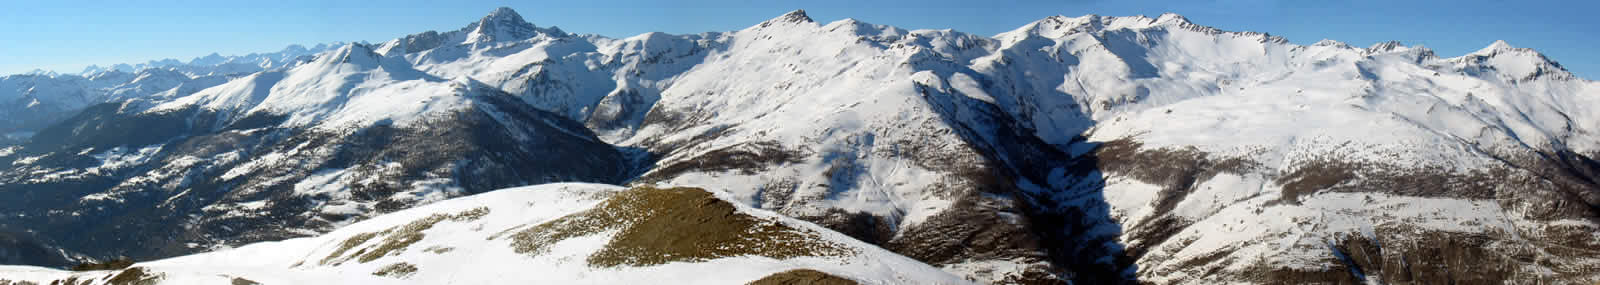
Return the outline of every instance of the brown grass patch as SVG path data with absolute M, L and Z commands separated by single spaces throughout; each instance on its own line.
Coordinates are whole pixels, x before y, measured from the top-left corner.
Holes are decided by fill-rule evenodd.
M 1102 170 L 1106 172 L 1126 175 L 1139 181 L 1169 187 L 1189 187 L 1196 183 L 1204 182 L 1221 173 L 1242 174 L 1260 167 L 1259 163 L 1244 158 L 1234 157 L 1217 157 L 1193 147 L 1177 148 L 1144 148 L 1143 143 L 1131 138 L 1124 138 L 1106 142 L 1098 146 L 1094 153 Z
M 780 143 L 773 141 L 764 141 L 739 144 L 711 151 L 688 160 L 677 161 L 654 170 L 638 180 L 650 182 L 660 181 L 690 172 L 720 172 L 736 170 L 745 175 L 753 175 L 774 166 L 800 162 L 805 153 L 798 150 L 785 150 Z
M 1313 195 L 1316 191 L 1333 187 L 1348 180 L 1356 178 L 1356 172 L 1359 166 L 1349 162 L 1332 160 L 1324 161 L 1311 161 L 1300 164 L 1297 168 L 1278 178 L 1275 182 L 1282 186 L 1282 193 L 1279 201 L 1292 205 L 1299 205 L 1301 196 Z
M 748 283 L 750 285 L 855 285 L 860 284 L 853 280 L 810 269 L 799 269 L 773 274 L 758 280 Z
M 328 265 L 335 259 L 344 255 L 346 252 L 355 247 L 365 243 L 373 238 L 377 237 L 382 232 L 371 232 L 365 233 L 358 234 L 347 239 L 342 243 L 341 247 L 337 249 L 331 254 L 325 258 L 320 263 L 323 265 Z
M 85 263 L 74 266 L 69 270 L 76 271 L 89 271 L 112 270 L 119 270 L 127 268 L 133 265 L 135 262 L 129 259 L 123 258 L 120 258 L 102 263 Z
M 414 274 L 418 271 L 417 267 L 411 264 L 402 262 L 389 265 L 381 268 L 372 274 L 376 276 L 396 278 L 406 278 Z
M 737 212 L 735 206 L 701 189 L 687 188 L 660 189 L 649 187 L 639 187 L 617 194 L 595 208 L 531 227 L 511 235 L 513 249 L 518 253 L 536 255 L 546 253 L 551 245 L 564 240 L 611 231 L 618 232 L 605 247 L 589 256 L 589 265 L 605 267 L 656 265 L 680 261 L 701 261 L 725 257 L 755 255 L 781 259 L 805 256 L 838 256 L 854 254 L 853 250 L 832 242 L 820 240 L 816 233 L 787 226 L 779 222 L 755 217 Z
M 1539 188 L 1535 183 L 1518 181 L 1519 171 L 1503 167 L 1494 167 L 1460 172 L 1440 166 L 1397 166 L 1373 162 L 1349 160 L 1335 157 L 1319 157 L 1296 164 L 1292 169 L 1281 172 L 1275 182 L 1283 187 L 1280 202 L 1297 206 L 1302 198 L 1321 191 L 1344 192 L 1378 192 L 1406 196 L 1429 197 L 1445 197 L 1471 199 L 1495 199 L 1498 187 Z
M 162 279 L 161 275 L 148 272 L 143 267 L 134 267 L 125 270 L 114 276 L 109 279 L 106 284 L 115 285 L 151 285 L 156 284 Z
M 465 222 L 477 220 L 488 214 L 490 210 L 484 206 L 452 214 L 435 214 L 412 222 L 405 225 L 394 227 L 383 231 L 358 234 L 344 241 L 339 249 L 322 260 L 320 264 L 327 265 L 331 264 L 338 265 L 352 258 L 358 258 L 359 262 L 366 263 L 394 253 L 402 252 L 410 246 L 422 240 L 425 236 L 423 232 L 444 221 Z M 373 246 L 362 248 L 346 257 L 345 255 L 348 251 L 379 237 L 383 238 L 380 242 Z
M 435 246 L 423 250 L 430 253 L 439 254 L 443 254 L 451 252 L 455 250 L 455 247 L 439 246 Z

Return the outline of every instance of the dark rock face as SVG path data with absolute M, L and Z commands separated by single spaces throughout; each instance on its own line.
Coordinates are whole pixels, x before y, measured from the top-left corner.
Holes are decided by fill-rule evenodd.
M 618 150 L 594 137 L 579 123 L 530 107 L 510 95 L 479 95 L 483 104 L 427 119 L 425 123 L 403 126 L 381 123 L 347 131 L 276 127 L 282 117 L 256 116 L 225 123 L 216 122 L 211 112 L 193 109 L 153 114 L 122 112 L 117 104 L 98 105 L 64 123 L 44 130 L 14 155 L 0 158 L 0 191 L 10 203 L 0 204 L 0 213 L 11 218 L 0 221 L 0 229 L 32 230 L 55 239 L 58 246 L 92 253 L 97 257 L 129 256 L 139 260 L 193 253 L 210 247 L 305 236 L 368 217 L 437 200 L 515 186 L 568 181 L 619 183 L 629 171 Z
M 15 101 L 0 104 L 0 144 L 10 139 L 4 136 L 15 132 L 33 131 L 41 129 L 61 120 L 71 114 L 59 106 L 46 105 L 36 106 L 31 106 L 32 98 L 22 98 Z
M 403 39 L 405 48 L 404 52 L 408 54 L 413 53 L 420 52 L 436 48 L 443 45 L 446 38 L 434 31 L 430 31 L 422 33 L 408 36 Z
M 46 266 L 64 267 L 76 262 L 50 246 L 46 243 L 37 240 L 30 236 L 25 234 L 0 232 L 0 264 L 30 264 Z

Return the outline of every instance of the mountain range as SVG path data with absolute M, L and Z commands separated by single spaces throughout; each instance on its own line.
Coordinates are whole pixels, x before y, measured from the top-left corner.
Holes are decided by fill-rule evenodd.
M 115 271 L 77 273 L 37 267 L 0 267 L 7 281 L 171 281 L 427 283 L 465 281 L 661 282 L 651 276 L 680 276 L 684 282 L 740 283 L 787 278 L 878 284 L 922 283 L 1051 284 L 1153 283 L 1592 283 L 1600 281 L 1600 108 L 1600 83 L 1579 78 L 1538 52 L 1501 42 L 1456 58 L 1393 42 L 1362 48 L 1330 40 L 1302 46 L 1266 33 L 1225 31 L 1192 23 L 1181 15 L 1049 17 L 991 37 L 950 30 L 909 30 L 848 19 L 820 24 L 798 10 L 737 31 L 681 35 L 649 33 L 623 39 L 574 34 L 530 23 L 509 8 L 501 8 L 458 30 L 418 33 L 378 44 L 350 43 L 239 57 L 208 56 L 183 64 L 89 70 L 89 75 L 17 75 L 0 78 L 1 120 L 10 141 L 0 143 L 0 200 L 0 255 L 0 262 L 53 267 L 125 257 L 146 262 Z M 546 276 L 510 276 L 512 266 L 555 268 Z M 699 236 L 698 250 L 681 251 Z

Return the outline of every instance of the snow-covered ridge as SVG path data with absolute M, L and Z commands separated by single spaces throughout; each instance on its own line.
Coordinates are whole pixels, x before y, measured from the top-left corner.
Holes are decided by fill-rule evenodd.
M 89 77 L 114 71 L 128 73 L 132 73 L 147 69 L 166 69 L 179 70 L 192 76 L 209 75 L 217 75 L 242 72 L 253 72 L 260 69 L 270 69 L 288 65 L 302 57 L 327 51 L 345 44 L 336 42 L 315 45 L 311 47 L 300 45 L 290 45 L 281 50 L 274 52 L 253 53 L 242 55 L 223 55 L 216 53 L 194 58 L 186 62 L 174 59 L 153 60 L 145 63 L 129 64 L 116 64 L 105 67 L 94 65 L 87 67 L 76 75 Z
M 320 54 L 312 61 L 284 70 L 259 73 L 221 86 L 157 105 L 145 112 L 161 113 L 197 107 L 220 113 L 223 118 L 237 119 L 255 115 L 286 116 L 284 127 L 318 126 L 332 129 L 385 121 L 404 126 L 440 112 L 458 110 L 470 105 L 468 97 L 478 93 L 496 94 L 492 88 L 473 91 L 470 79 L 452 82 L 416 70 L 403 60 L 381 56 L 363 44 L 346 44 L 338 49 Z

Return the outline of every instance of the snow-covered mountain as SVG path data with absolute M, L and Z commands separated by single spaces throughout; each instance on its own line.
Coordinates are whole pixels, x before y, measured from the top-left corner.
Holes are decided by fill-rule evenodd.
M 95 65 L 88 66 L 76 75 L 90 77 L 113 71 L 132 73 L 148 69 L 173 69 L 190 76 L 223 75 L 243 73 L 251 73 L 263 70 L 287 66 L 292 64 L 304 57 L 335 49 L 346 43 L 337 43 L 318 44 L 311 47 L 296 44 L 290 45 L 279 51 L 274 52 L 254 53 L 243 55 L 221 55 L 217 53 L 194 58 L 186 62 L 176 59 L 151 60 L 145 63 L 129 64 L 116 64 L 106 67 Z
M 798 10 L 738 31 L 683 35 L 652 33 L 617 39 L 539 27 L 503 7 L 457 31 L 420 33 L 376 45 L 349 44 L 284 68 L 255 73 L 194 93 L 99 106 L 36 135 L 28 145 L 0 150 L 0 194 L 52 202 L 0 209 L 1 214 L 45 221 L 76 220 L 43 237 L 72 250 L 152 257 L 324 232 L 358 219 L 431 201 L 505 187 L 562 180 L 713 189 L 725 200 L 807 221 L 980 283 L 1221 283 L 1408 282 L 1600 281 L 1600 114 L 1600 83 L 1578 78 L 1538 52 L 1498 42 L 1468 55 L 1444 58 L 1425 48 L 1385 42 L 1365 49 L 1329 40 L 1302 46 L 1265 33 L 1225 31 L 1198 25 L 1174 13 L 1151 17 L 1049 17 L 999 35 L 983 37 L 950 30 L 908 30 L 849 19 L 820 24 Z M 103 217 L 175 199 L 188 208 L 158 214 L 190 230 L 155 252 L 114 251 L 135 241 L 107 242 L 103 239 L 140 234 L 77 231 L 102 225 L 149 228 L 76 216 Z M 487 161 L 502 174 L 482 184 L 460 169 Z M 181 133 L 131 134 L 125 126 L 178 125 Z M 457 124 L 438 124 L 437 114 L 484 114 Z M 417 147 L 443 144 L 485 151 L 413 151 Z M 394 167 L 421 174 L 368 177 Z M 375 183 L 391 185 L 382 195 L 363 194 Z M 59 242 L 70 231 L 80 240 Z
M 223 56 L 215 54 L 185 62 L 169 59 L 135 65 L 119 64 L 109 68 L 90 66 L 80 74 L 62 74 L 38 72 L 0 77 L 0 146 L 19 143 L 46 126 L 57 123 L 91 105 L 150 97 L 173 98 L 185 96 L 206 88 L 218 85 L 240 76 L 265 70 L 281 68 L 305 59 L 309 56 L 338 47 L 324 44 L 309 48 L 293 44 L 282 51 L 270 53 L 257 53 L 241 56 Z
M 406 62 L 379 57 L 364 45 L 350 44 L 289 68 L 255 73 L 191 95 L 168 100 L 134 100 L 94 106 L 62 123 L 42 130 L 23 146 L 8 148 L 2 161 L 8 167 L 0 176 L 0 191 L 29 202 L 0 206 L 9 218 L 0 227 L 37 232 L 61 246 L 102 256 L 158 257 L 193 252 L 213 247 L 308 235 L 329 230 L 369 216 L 439 200 L 506 187 L 562 181 L 620 182 L 627 169 L 620 151 L 601 141 L 581 125 L 533 108 L 498 90 L 467 79 L 446 80 L 411 69 Z
M 520 283 L 601 284 L 640 283 L 751 284 L 823 284 L 815 281 L 846 282 L 825 284 L 965 284 L 969 282 L 925 264 L 806 222 L 728 202 L 702 189 L 626 188 L 592 184 L 552 184 L 503 190 L 402 211 L 354 224 L 321 236 L 257 244 L 234 249 L 137 264 L 125 270 L 76 273 L 43 268 L 0 266 L 0 283 L 32 282 L 39 284 L 64 281 L 74 284 L 310 284 L 318 283 L 369 284 Z

